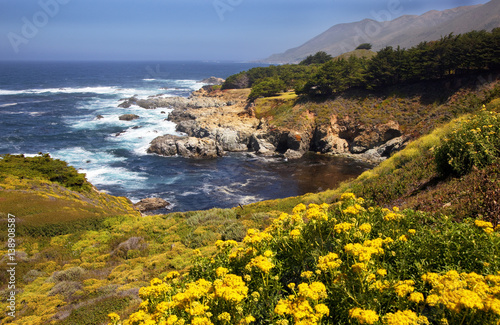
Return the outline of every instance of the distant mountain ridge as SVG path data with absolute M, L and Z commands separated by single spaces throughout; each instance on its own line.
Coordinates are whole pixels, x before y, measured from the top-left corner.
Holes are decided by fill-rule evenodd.
M 418 44 L 423 41 L 437 40 L 451 33 L 458 34 L 464 33 L 474 30 L 491 30 L 496 27 L 500 27 L 500 0 L 493 0 L 483 5 L 464 6 L 442 11 L 433 10 L 420 15 L 404 15 L 390 21 L 381 22 L 371 19 L 366 19 L 357 22 L 338 24 L 300 46 L 288 50 L 283 53 L 272 55 L 263 61 L 269 63 L 297 63 L 306 57 L 319 51 L 324 51 L 333 56 L 354 50 L 359 45 L 363 43 L 369 43 L 373 44 L 373 50 L 377 51 L 387 46 L 409 48 Z

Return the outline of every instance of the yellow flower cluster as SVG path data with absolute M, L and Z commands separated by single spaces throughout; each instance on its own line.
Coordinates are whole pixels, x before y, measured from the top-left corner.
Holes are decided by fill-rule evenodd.
M 377 238 L 373 240 L 366 240 L 363 244 L 355 243 L 351 243 L 344 246 L 345 252 L 354 256 L 357 257 L 360 262 L 367 261 L 371 259 L 372 255 L 383 254 L 384 251 L 381 245 L 391 243 L 389 242 L 393 241 L 388 239 L 384 240 L 380 238 Z
M 414 285 L 415 284 L 413 280 L 405 280 L 403 281 L 399 281 L 395 284 L 394 289 L 396 293 L 399 297 L 404 297 L 408 294 L 413 292 L 415 290 Z
M 375 311 L 371 310 L 366 310 L 359 308 L 354 308 L 349 310 L 349 317 L 352 318 L 356 319 L 360 324 L 374 324 L 379 321 L 379 317 L 378 315 Z
M 306 218 L 310 220 L 321 221 L 328 221 L 328 214 L 327 216 L 328 205 L 324 205 L 320 206 L 316 204 L 310 204 L 306 212 Z
M 238 246 L 238 244 L 236 241 L 232 240 L 222 241 L 223 240 L 218 240 L 215 242 L 215 246 L 220 250 L 223 250 L 229 248 L 230 248 Z
M 243 239 L 243 243 L 250 244 L 257 244 L 263 241 L 268 241 L 272 239 L 272 237 L 269 233 L 265 232 L 260 232 L 259 230 L 255 229 L 249 229 L 248 228 L 246 237 Z
M 298 295 L 304 297 L 308 298 L 315 301 L 326 298 L 327 297 L 326 288 L 324 284 L 320 282 L 314 282 L 310 284 L 304 283 L 302 283 L 298 285 L 299 292 Z
M 334 231 L 337 233 L 347 232 L 355 226 L 353 225 L 355 224 L 351 223 L 343 222 L 345 223 L 341 223 L 334 226 Z
M 475 221 L 475 225 L 478 227 L 482 228 L 485 232 L 489 234 L 493 232 L 494 230 L 493 226 L 491 222 L 488 222 L 481 220 L 476 219 Z
M 389 325 L 420 325 L 429 324 L 428 319 L 424 316 L 419 316 L 414 312 L 410 310 L 403 311 L 398 311 L 395 313 L 388 313 L 384 318 L 384 324 Z
M 399 213 L 392 212 L 388 212 L 388 213 L 384 215 L 383 219 L 386 221 L 399 221 L 403 219 L 404 219 L 404 215 Z
M 261 255 L 259 255 L 251 260 L 246 266 L 246 269 L 250 271 L 255 268 L 257 268 L 261 270 L 261 271 L 265 273 L 269 273 L 271 269 L 275 266 L 270 260 L 269 258 Z
M 367 223 L 365 223 L 359 226 L 359 230 L 365 233 L 370 233 L 372 228 L 371 224 Z
M 459 313 L 463 310 L 481 310 L 485 312 L 491 311 L 500 316 L 500 301 L 497 297 L 500 292 L 500 277 L 491 275 L 485 277 L 474 273 L 460 273 L 452 270 L 443 275 L 439 275 L 435 273 L 427 273 L 422 276 L 422 280 L 432 285 L 433 289 L 427 299 L 427 303 L 432 306 L 440 304 L 452 312 Z
M 345 193 L 343 193 L 340 198 L 341 201 L 355 200 L 356 198 L 355 194 L 347 192 Z
M 320 256 L 318 259 L 318 263 L 317 266 L 319 270 L 325 271 L 329 271 L 333 270 L 337 268 L 341 265 L 342 261 L 339 258 L 338 254 L 334 253 L 330 253 L 324 256 Z
M 223 279 L 218 279 L 214 281 L 213 286 L 213 296 L 216 298 L 221 298 L 225 300 L 230 302 L 237 303 L 241 302 L 243 299 L 247 297 L 248 292 L 248 288 L 245 283 L 241 277 L 233 274 L 226 274 Z
M 300 237 L 301 233 L 299 229 L 292 229 L 294 230 L 290 231 L 290 237 L 295 240 L 296 239 L 298 239 Z
M 286 299 L 280 299 L 275 307 L 274 312 L 281 316 L 292 316 L 295 324 L 306 325 L 316 325 L 325 316 L 329 316 L 329 308 L 325 305 L 318 302 L 322 299 L 326 298 L 326 288 L 322 282 L 314 282 L 310 284 L 302 283 L 298 286 L 299 291 L 297 295 L 291 295 Z

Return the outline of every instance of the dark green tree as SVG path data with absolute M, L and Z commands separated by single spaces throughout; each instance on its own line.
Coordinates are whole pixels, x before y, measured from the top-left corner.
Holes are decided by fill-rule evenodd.
M 372 48 L 372 44 L 368 43 L 363 43 L 359 45 L 356 49 L 357 50 L 371 50 Z
M 332 56 L 323 51 L 320 51 L 313 55 L 310 55 L 305 59 L 298 64 L 302 65 L 322 64 L 332 60 Z

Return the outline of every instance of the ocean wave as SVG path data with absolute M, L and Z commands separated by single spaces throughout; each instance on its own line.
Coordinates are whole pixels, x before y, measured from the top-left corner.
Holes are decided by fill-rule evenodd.
M 1 103 L 0 108 L 12 106 L 18 105 L 18 103 L 8 103 L 6 104 L 2 104 Z

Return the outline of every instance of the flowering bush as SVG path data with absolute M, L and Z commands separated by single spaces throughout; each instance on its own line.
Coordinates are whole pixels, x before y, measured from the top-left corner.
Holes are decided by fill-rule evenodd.
M 391 210 L 378 207 L 366 207 L 364 200 L 347 192 L 338 203 L 306 206 L 300 203 L 291 214 L 282 213 L 265 231 L 250 229 L 241 243 L 233 241 L 216 241 L 217 252 L 209 258 L 198 256 L 195 264 L 187 275 L 168 275 L 162 280 L 153 278 L 151 285 L 140 290 L 140 295 L 143 300 L 139 311 L 131 315 L 123 324 L 217 324 L 387 324 L 498 324 L 500 317 L 500 229 L 487 222 L 468 220 L 462 223 L 455 223 L 446 218 L 436 219 L 410 210 L 400 211 L 396 207 Z M 111 314 L 111 324 L 120 324 L 116 314 Z
M 437 149 L 435 154 L 438 171 L 444 174 L 454 173 L 460 175 L 466 175 L 473 167 L 482 168 L 498 161 L 500 154 L 500 117 L 498 113 L 485 111 L 483 111 L 460 124 L 448 137 L 444 139 L 444 143 Z

